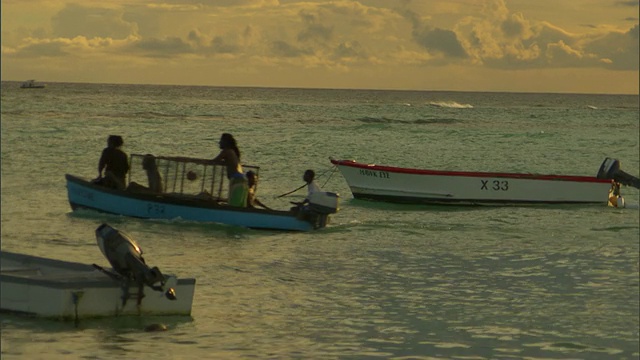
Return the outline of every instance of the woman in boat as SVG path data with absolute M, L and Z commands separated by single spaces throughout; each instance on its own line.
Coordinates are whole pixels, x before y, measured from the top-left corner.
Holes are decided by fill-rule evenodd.
M 126 175 L 129 170 L 128 156 L 121 148 L 123 145 L 123 140 L 121 136 L 115 135 L 109 135 L 107 142 L 107 147 L 102 152 L 99 162 L 98 168 L 99 174 L 98 178 L 94 180 L 94 182 L 108 187 L 123 190 L 126 188 Z
M 211 161 L 214 163 L 224 164 L 226 167 L 226 171 L 229 181 L 228 204 L 232 206 L 246 207 L 247 203 L 248 186 L 247 179 L 243 172 L 240 162 L 240 157 L 241 155 L 234 137 L 228 133 L 222 133 L 219 143 L 220 153 Z
M 252 208 L 261 207 L 268 210 L 272 210 L 261 202 L 256 196 L 258 178 L 257 174 L 253 171 L 247 171 L 246 175 L 248 182 L 248 184 L 247 207 Z

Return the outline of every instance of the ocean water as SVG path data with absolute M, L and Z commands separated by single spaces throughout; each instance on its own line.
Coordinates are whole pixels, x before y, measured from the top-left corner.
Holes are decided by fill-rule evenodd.
M 354 200 L 344 179 L 330 164 L 329 157 L 395 166 L 455 170 L 595 175 L 605 157 L 619 158 L 626 173 L 640 175 L 639 96 L 244 88 L 56 83 L 39 90 L 22 90 L 16 82 L 1 82 L 1 245 L 4 250 L 107 266 L 96 244 L 93 231 L 104 221 L 130 234 L 142 247 L 146 261 L 164 272 L 198 279 L 191 317 L 129 317 L 83 320 L 78 325 L 1 313 L 1 359 L 250 359 L 636 359 L 640 358 L 639 210 L 597 206 L 462 207 L 388 204 Z M 315 169 L 319 186 L 341 194 L 341 209 L 328 228 L 308 233 L 285 233 L 243 229 L 221 225 L 133 219 L 85 211 L 72 213 L 66 198 L 65 172 L 94 179 L 100 154 L 110 133 L 124 136 L 126 152 L 213 158 L 222 132 L 230 132 L 237 138 L 244 163 L 262 167 L 258 197 L 271 207 L 285 209 L 305 195 L 302 191 L 282 198 L 276 197 L 301 185 L 304 169 Z M 638 189 L 622 188 L 627 204 L 639 204 Z M 147 324 L 166 323 L 168 332 L 144 332 Z

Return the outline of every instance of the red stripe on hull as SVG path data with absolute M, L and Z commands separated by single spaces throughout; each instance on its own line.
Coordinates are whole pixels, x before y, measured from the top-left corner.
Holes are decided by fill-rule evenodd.
M 576 182 L 599 183 L 610 183 L 611 179 L 599 179 L 595 177 L 587 176 L 559 175 L 532 174 L 516 173 L 486 172 L 451 171 L 431 170 L 424 169 L 404 168 L 390 166 L 360 163 L 353 160 L 338 160 L 330 159 L 331 163 L 335 165 L 378 171 L 384 171 L 392 173 L 401 173 L 417 175 L 452 176 L 477 177 L 510 178 L 541 180 L 570 181 Z

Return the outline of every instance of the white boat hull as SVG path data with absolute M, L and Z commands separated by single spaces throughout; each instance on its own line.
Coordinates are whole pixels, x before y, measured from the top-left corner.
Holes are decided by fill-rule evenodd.
M 547 175 L 477 172 L 462 172 L 410 169 L 359 163 L 351 160 L 330 160 L 338 168 L 347 182 L 355 198 L 362 199 L 407 203 L 470 204 L 606 204 L 608 200 L 607 194 L 611 186 L 611 180 L 585 176 Z
M 138 288 L 135 284 L 127 289 L 130 296 L 124 303 L 122 282 L 115 280 L 94 266 L 2 251 L 0 265 L 0 310 L 25 313 L 43 317 L 64 320 L 78 320 L 84 318 L 104 317 L 130 315 L 190 315 L 195 288 L 195 278 L 178 279 L 173 275 L 168 276 L 170 282 L 175 282 L 176 300 L 168 300 L 162 292 L 155 291 L 147 287 L 142 288 L 144 295 L 138 305 Z

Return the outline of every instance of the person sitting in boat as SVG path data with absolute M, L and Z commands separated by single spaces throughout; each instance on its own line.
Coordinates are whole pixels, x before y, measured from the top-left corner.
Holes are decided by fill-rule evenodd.
M 156 193 L 162 193 L 163 191 L 162 178 L 158 170 L 156 162 L 156 158 L 151 154 L 147 154 L 143 157 L 142 164 L 142 168 L 146 171 L 148 182 L 148 188 L 135 182 L 131 182 L 126 190 L 135 191 L 147 192 Z
M 304 199 L 302 203 L 303 205 L 308 204 L 310 195 L 315 192 L 321 192 L 322 190 L 315 182 L 315 173 L 313 170 L 309 169 L 310 170 L 306 170 L 303 176 L 303 180 L 307 183 L 308 193 L 307 197 Z
M 268 210 L 272 210 L 261 202 L 256 196 L 258 178 L 257 174 L 253 171 L 247 171 L 246 175 L 248 182 L 247 206 L 247 207 L 252 208 L 261 207 Z
M 311 194 L 316 192 L 320 192 L 323 190 L 315 183 L 315 171 L 309 169 L 304 172 L 303 176 L 303 180 L 307 185 L 308 192 L 306 198 L 301 202 L 293 202 L 291 203 L 297 205 L 290 210 L 294 211 L 301 211 L 308 210 L 309 198 Z
M 123 190 L 126 188 L 126 175 L 129 170 L 128 156 L 121 148 L 123 145 L 123 137 L 116 135 L 109 135 L 107 142 L 107 147 L 102 152 L 99 162 L 98 168 L 99 174 L 97 178 L 92 181 L 95 183 L 108 187 Z
M 229 180 L 228 203 L 231 206 L 246 207 L 248 188 L 247 179 L 243 172 L 240 162 L 240 150 L 238 149 L 236 140 L 230 133 L 222 133 L 219 143 L 220 153 L 211 161 L 214 163 L 220 163 L 225 165 L 227 176 Z

